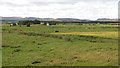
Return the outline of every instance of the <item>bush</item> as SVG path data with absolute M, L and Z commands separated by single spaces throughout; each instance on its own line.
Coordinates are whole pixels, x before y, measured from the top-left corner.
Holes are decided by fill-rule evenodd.
M 19 49 L 15 49 L 17 50 L 14 50 L 14 52 L 18 52 L 22 50 Z
M 57 29 L 55 32 L 59 32 Z
M 30 23 L 29 23 L 25 26 L 30 27 Z
M 39 61 L 35 61 L 33 62 L 31 63 L 33 64 L 42 63 Z

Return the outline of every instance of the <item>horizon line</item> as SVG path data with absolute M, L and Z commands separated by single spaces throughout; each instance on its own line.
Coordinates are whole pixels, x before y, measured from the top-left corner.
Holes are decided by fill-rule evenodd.
M 104 17 L 93 19 L 82 18 L 78 18 L 68 17 L 56 17 L 58 18 L 50 17 L 41 17 L 29 16 L 24 17 L 20 16 L 0 16 L 1 17 L 16 17 L 25 18 L 29 17 L 27 18 L 31 17 L 36 18 L 51 18 L 55 19 L 62 18 L 67 18 L 80 19 L 84 19 L 91 20 L 104 19 L 120 19 L 118 18 L 112 18 Z

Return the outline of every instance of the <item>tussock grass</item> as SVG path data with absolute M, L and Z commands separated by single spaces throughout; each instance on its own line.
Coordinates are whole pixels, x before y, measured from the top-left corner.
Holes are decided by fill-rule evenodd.
M 95 36 L 108 38 L 118 38 L 118 32 L 109 32 L 105 31 L 107 32 L 72 32 L 60 33 L 50 33 L 53 34 L 58 34 L 71 35 L 78 35 L 91 36 Z

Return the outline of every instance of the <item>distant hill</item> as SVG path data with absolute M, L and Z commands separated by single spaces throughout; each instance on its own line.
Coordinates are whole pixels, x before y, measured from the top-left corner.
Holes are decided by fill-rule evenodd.
M 50 18 L 43 18 L 31 17 L 26 17 L 24 18 L 20 17 L 2 17 L 2 21 L 5 22 L 14 22 L 12 23 L 22 20 L 35 20 L 48 21 L 80 21 L 80 19 L 72 18 L 56 18 L 58 19 Z
M 67 20 L 72 21 L 70 20 L 74 21 L 72 20 L 78 20 L 79 21 L 81 19 L 71 18 L 58 18 L 55 20 L 61 20 L 66 21 Z
M 2 17 L 2 20 L 49 20 L 47 21 L 52 20 L 79 20 L 81 19 L 71 18 L 58 18 L 57 19 L 51 18 L 43 18 L 31 17 L 24 17 L 26 18 L 18 17 Z
M 96 20 L 99 21 L 118 21 L 118 19 L 114 19 L 106 18 L 100 18 Z
M 77 22 L 89 23 L 100 22 L 106 22 L 104 23 L 113 22 L 117 22 L 118 20 L 119 19 L 114 19 L 104 18 L 100 18 L 94 21 L 88 19 L 84 19 L 70 18 L 55 18 L 57 19 L 51 18 L 45 18 L 31 17 L 24 17 L 26 18 L 18 17 L 2 17 L 2 22 L 5 23 L 10 22 L 14 23 L 18 21 L 25 20 L 34 20 L 47 21 L 63 21 L 70 22 L 68 21 L 72 22 L 70 21 Z M 0 20 L 1 20 L 1 19 L 0 18 Z
M 2 20 L 35 20 L 40 18 L 32 17 L 24 17 L 26 18 L 18 17 L 2 17 Z
M 22 20 L 22 18 L 20 17 L 2 17 L 2 20 Z

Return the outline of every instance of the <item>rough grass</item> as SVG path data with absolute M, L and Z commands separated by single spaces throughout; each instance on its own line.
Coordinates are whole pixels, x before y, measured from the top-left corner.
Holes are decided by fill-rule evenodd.
M 0 22 L 0 68 L 2 65 L 2 24 Z
M 109 32 L 105 31 L 107 32 L 72 32 L 60 33 L 50 33 L 53 34 L 64 34 L 67 35 L 65 34 L 72 35 L 80 35 L 91 36 L 95 36 L 108 38 L 118 38 L 118 32 Z
M 117 66 L 118 64 L 118 43 L 117 32 L 118 28 L 114 26 L 110 25 L 67 25 L 46 26 L 38 25 L 31 25 L 31 27 L 27 27 L 23 26 L 21 27 L 17 26 L 13 27 L 9 27 L 8 25 L 3 25 L 3 33 L 2 39 L 3 37 L 2 43 L 3 53 L 2 58 L 3 56 L 3 66 Z M 56 30 L 60 32 L 55 32 Z M 60 34 L 62 33 L 66 33 L 64 34 Z M 67 33 L 71 33 L 70 34 L 66 34 Z

